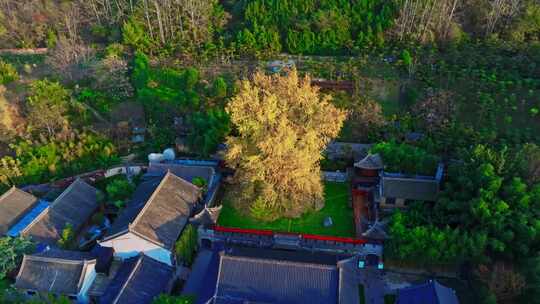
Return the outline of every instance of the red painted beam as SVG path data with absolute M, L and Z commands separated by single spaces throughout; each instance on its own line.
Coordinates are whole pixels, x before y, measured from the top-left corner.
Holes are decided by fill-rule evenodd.
M 220 232 L 238 233 L 251 234 L 258 235 L 273 236 L 274 232 L 271 230 L 248 229 L 230 227 L 226 227 L 215 225 L 213 230 Z
M 308 234 L 286 233 L 279 232 L 275 232 L 271 230 L 249 229 L 242 228 L 226 227 L 216 225 L 212 228 L 217 232 L 239 233 L 257 235 L 272 236 L 275 234 L 283 234 L 298 235 L 304 239 L 316 240 L 325 241 L 332 241 L 341 243 L 358 244 L 365 244 L 369 242 L 365 239 L 360 239 L 345 237 L 326 236 L 320 235 Z
M 358 244 L 366 244 L 368 240 L 362 239 L 358 239 L 346 237 L 323 236 L 321 236 L 323 235 L 301 234 L 302 238 L 307 239 L 315 240 L 328 241 L 332 241 L 341 243 Z

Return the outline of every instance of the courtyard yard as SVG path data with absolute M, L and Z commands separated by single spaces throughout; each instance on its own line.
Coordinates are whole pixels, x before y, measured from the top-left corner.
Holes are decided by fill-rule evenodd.
M 349 185 L 346 183 L 331 183 L 325 183 L 325 207 L 318 211 L 306 213 L 301 218 L 287 219 L 283 218 L 272 222 L 262 222 L 241 214 L 224 201 L 223 209 L 218 220 L 220 226 L 250 229 L 263 229 L 272 230 L 278 232 L 287 232 L 313 234 L 329 236 L 354 237 L 353 213 L 348 204 L 349 196 Z M 326 217 L 331 217 L 333 222 L 332 227 L 324 227 L 323 222 Z

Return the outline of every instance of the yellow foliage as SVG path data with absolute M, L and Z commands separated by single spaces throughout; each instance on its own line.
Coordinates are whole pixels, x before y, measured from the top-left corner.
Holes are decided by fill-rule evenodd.
M 227 164 L 237 169 L 235 177 L 237 184 L 236 194 L 237 208 L 241 210 L 258 210 L 251 215 L 270 221 L 281 216 L 296 217 L 307 211 L 323 207 L 323 190 L 319 163 L 322 157 L 322 152 L 330 140 L 338 135 L 346 116 L 345 112 L 336 108 L 330 103 L 331 97 L 320 93 L 318 88 L 311 86 L 310 77 L 300 78 L 295 70 L 284 76 L 275 75 L 267 76 L 260 72 L 255 74 L 252 81 L 242 81 L 237 95 L 232 99 L 227 108 L 233 122 L 240 135 L 228 138 L 227 143 L 229 148 L 226 157 Z

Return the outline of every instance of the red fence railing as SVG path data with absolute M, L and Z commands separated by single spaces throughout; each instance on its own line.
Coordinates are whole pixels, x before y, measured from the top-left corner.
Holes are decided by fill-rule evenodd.
M 366 239 L 361 239 L 345 237 L 326 236 L 320 235 L 309 234 L 289 233 L 275 232 L 271 230 L 251 229 L 238 228 L 230 227 L 226 227 L 215 225 L 213 228 L 215 231 L 229 233 L 237 233 L 257 235 L 272 236 L 276 234 L 283 234 L 298 235 L 304 239 L 324 241 L 330 241 L 342 243 L 355 244 L 365 244 L 370 242 Z
M 273 236 L 274 234 L 275 233 L 271 230 L 267 230 L 249 229 L 236 228 L 230 227 L 226 227 L 215 225 L 213 228 L 215 231 L 228 233 L 236 233 L 251 234 L 256 235 Z

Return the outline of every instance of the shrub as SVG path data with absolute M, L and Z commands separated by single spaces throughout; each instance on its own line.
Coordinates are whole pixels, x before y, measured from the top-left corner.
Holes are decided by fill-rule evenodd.
M 105 50 L 105 56 L 109 58 L 122 58 L 125 51 L 125 46 L 119 43 L 112 43 L 107 46 Z
M 183 261 L 187 266 L 191 265 L 194 259 L 195 253 L 197 249 L 197 231 L 193 225 L 187 225 L 181 235 L 179 240 L 176 243 L 175 248 L 176 254 L 179 260 Z
M 434 175 L 439 161 L 439 158 L 417 147 L 406 144 L 399 144 L 395 142 L 384 142 L 374 145 L 371 149 L 370 153 L 379 153 L 383 159 L 385 170 L 392 172 L 399 172 L 407 174 Z
M 67 223 L 62 231 L 60 240 L 58 240 L 58 244 L 60 248 L 66 249 L 70 249 L 73 244 L 75 240 L 75 233 L 73 229 L 73 225 L 71 223 Z
M 16 268 L 21 261 L 23 254 L 28 254 L 34 252 L 34 244 L 29 240 L 21 237 L 17 238 L 7 237 L 0 238 L 0 281 L 7 277 L 5 276 Z
M 91 219 L 91 223 L 98 226 L 102 224 L 105 218 L 106 217 L 102 214 L 104 213 L 97 213 L 93 215 Z
M 14 66 L 0 59 L 0 84 L 2 85 L 10 83 L 19 79 L 19 76 Z
M 403 50 L 401 54 L 401 59 L 403 60 L 403 64 L 407 67 L 409 67 L 412 63 L 412 57 L 409 51 L 407 50 Z
M 219 78 L 215 79 L 212 85 L 212 93 L 213 97 L 218 98 L 225 98 L 227 95 L 227 84 L 223 78 L 221 77 L 217 77 Z
M 208 185 L 207 181 L 204 178 L 200 177 L 195 177 L 194 179 L 193 177 L 192 184 L 201 188 L 205 189 Z
M 78 173 L 97 169 L 110 166 L 118 161 L 114 146 L 109 142 L 103 138 L 90 133 L 76 134 L 75 132 L 70 139 L 63 141 L 55 140 L 44 143 L 37 144 L 30 141 L 22 141 L 11 146 L 16 153 L 16 157 L 6 156 L 0 159 L 0 183 L 7 186 L 30 183 L 38 183 L 52 180 L 56 178 L 60 178 Z
M 134 187 L 127 179 L 123 178 L 118 178 L 110 182 L 106 187 L 106 191 L 110 200 L 112 201 L 123 200 L 128 199 L 134 191 Z
M 121 209 L 125 207 L 126 203 L 125 201 L 121 200 L 117 200 L 112 203 L 116 208 Z
M 152 304 L 191 304 L 195 303 L 195 297 L 193 296 L 188 295 L 188 296 L 184 295 L 180 296 L 173 296 L 165 294 L 161 294 L 161 295 L 153 300 Z
M 143 24 L 133 19 L 130 19 L 123 23 L 122 32 L 123 43 L 131 47 L 135 50 L 141 52 L 145 52 L 149 50 L 151 45 L 151 40 L 147 33 L 145 32 Z

